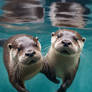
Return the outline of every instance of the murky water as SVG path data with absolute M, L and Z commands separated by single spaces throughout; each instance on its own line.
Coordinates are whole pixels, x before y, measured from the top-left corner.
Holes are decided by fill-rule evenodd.
M 63 0 L 63 2 L 61 2 L 62 0 L 37 0 L 0 0 L 0 39 L 3 38 L 8 38 L 14 35 L 19 34 L 27 34 L 35 36 L 38 36 L 41 44 L 42 46 L 42 53 L 44 56 L 47 52 L 50 46 L 50 43 L 51 33 L 56 31 L 59 29 L 64 29 L 64 28 L 68 29 L 72 29 L 79 32 L 82 36 L 86 37 L 86 41 L 85 44 L 83 51 L 81 55 L 81 59 L 78 71 L 74 80 L 74 81 L 71 86 L 67 91 L 68 92 L 92 92 L 92 47 L 92 0 Z M 30 80 L 26 81 L 26 85 L 27 89 L 31 92 L 57 92 L 55 91 L 59 88 L 60 84 L 55 84 L 50 81 L 43 75 L 39 73 L 40 74 L 38 74 Z M 16 92 L 16 91 L 9 82 L 7 73 L 3 63 L 3 50 L 4 49 L 0 48 L 0 59 L 1 57 L 0 66 L 0 92 Z M 74 2 L 69 2 L 72 1 Z

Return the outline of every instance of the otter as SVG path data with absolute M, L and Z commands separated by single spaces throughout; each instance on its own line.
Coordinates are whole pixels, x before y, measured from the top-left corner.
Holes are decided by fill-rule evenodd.
M 25 88 L 24 84 L 25 80 L 27 80 L 31 78 L 35 75 L 41 70 L 42 66 L 43 56 L 42 58 L 41 51 L 41 46 L 39 41 L 37 40 L 39 39 L 32 36 L 24 34 L 19 34 L 17 35 L 16 35 L 12 37 L 11 37 L 8 39 L 1 39 L 0 41 L 0 45 L 3 46 L 4 50 L 4 63 L 6 67 L 8 74 L 10 83 L 12 84 L 14 88 L 17 88 L 15 89 L 19 92 L 30 92 Z
M 50 69 L 49 65 L 45 62 L 44 63 L 44 59 L 42 55 L 41 54 L 41 48 L 40 41 L 39 43 L 37 36 L 36 38 L 32 36 L 24 34 L 21 34 L 13 36 L 8 39 L 0 39 L 0 47 L 3 47 L 4 49 L 4 63 L 6 67 L 8 74 L 10 83 L 18 90 L 16 91 L 23 92 L 30 92 L 25 88 L 24 83 L 24 81 L 29 79 L 31 78 L 38 73 L 48 74 L 49 80 L 57 84 L 59 83 L 59 80 L 56 79 L 55 71 L 51 69 Z
M 73 81 L 77 71 L 79 65 L 80 59 L 80 55 L 82 51 L 84 45 L 85 39 L 85 38 L 81 36 L 78 32 L 71 30 L 66 29 L 63 29 L 59 30 L 57 32 L 53 32 L 52 35 L 51 42 L 51 46 L 47 54 L 44 59 L 45 61 L 48 65 L 48 67 L 50 67 L 48 71 L 47 72 L 45 71 L 42 72 L 48 77 L 46 78 L 51 79 L 53 75 L 50 74 L 53 74 L 53 73 L 49 74 L 50 71 L 51 73 L 53 69 L 55 73 L 54 73 L 55 75 L 60 78 L 61 78 L 63 83 L 62 84 L 58 90 L 57 92 L 66 92 L 67 88 L 69 88 Z

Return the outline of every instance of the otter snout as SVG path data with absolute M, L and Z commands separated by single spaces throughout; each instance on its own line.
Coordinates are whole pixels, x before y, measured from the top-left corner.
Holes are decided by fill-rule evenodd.
M 64 47 L 69 47 L 67 46 L 72 45 L 71 41 L 67 40 L 62 40 L 61 43 L 62 43 Z
M 31 50 L 25 53 L 25 55 L 29 57 L 32 57 L 37 53 L 33 50 Z

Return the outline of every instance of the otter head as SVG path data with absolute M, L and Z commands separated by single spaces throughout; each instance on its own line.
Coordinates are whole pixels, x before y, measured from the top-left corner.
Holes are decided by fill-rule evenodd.
M 35 38 L 31 36 L 26 35 L 22 35 L 18 37 L 14 37 L 17 39 L 15 39 L 10 43 L 8 45 L 9 50 L 10 54 L 10 59 L 14 60 L 14 62 L 23 63 L 21 64 L 28 65 L 33 64 L 41 60 L 42 59 L 41 52 L 41 46 L 38 40 L 38 38 Z
M 56 32 L 54 32 L 53 31 L 51 40 L 52 46 L 52 48 L 54 48 L 56 52 L 59 52 L 59 54 L 64 55 L 73 55 L 77 54 L 81 52 L 84 44 L 85 38 L 81 36 L 78 32 L 71 30 L 63 29 Z

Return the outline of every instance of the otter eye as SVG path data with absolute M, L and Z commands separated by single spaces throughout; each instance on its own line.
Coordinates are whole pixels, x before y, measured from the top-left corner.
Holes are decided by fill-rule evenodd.
M 76 41 L 78 41 L 78 38 L 74 37 L 72 38 Z
M 59 34 L 58 33 L 57 38 L 60 38 L 61 36 L 61 34 Z
M 21 51 L 21 48 L 18 48 L 18 51 Z

